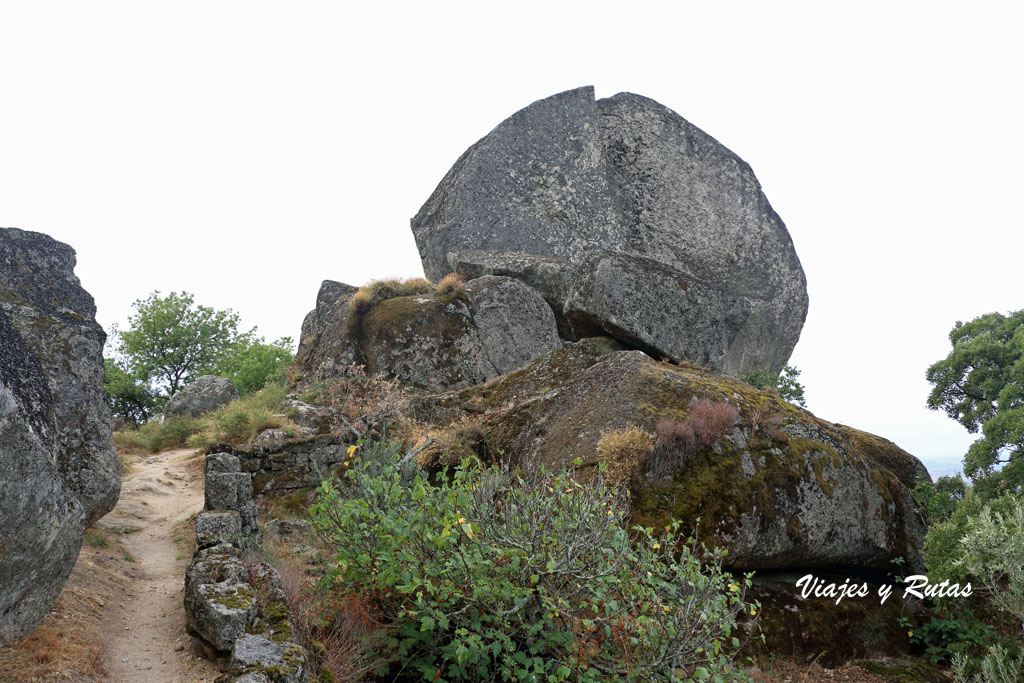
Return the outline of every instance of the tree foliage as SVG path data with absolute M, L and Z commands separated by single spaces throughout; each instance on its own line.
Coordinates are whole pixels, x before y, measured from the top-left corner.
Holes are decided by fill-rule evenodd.
M 171 292 L 166 297 L 155 291 L 143 300 L 137 300 L 133 305 L 135 312 L 129 319 L 129 329 L 120 332 L 120 350 L 128 360 L 129 365 L 136 375 L 144 378 L 167 395 L 173 395 L 192 380 L 203 374 L 214 372 L 234 348 L 251 341 L 255 330 L 243 333 L 238 332 L 239 316 L 230 310 L 220 311 L 196 304 L 192 294 Z
M 192 294 L 172 292 L 165 296 L 153 291 L 147 298 L 135 301 L 128 329 L 111 335 L 116 338 L 114 358 L 105 359 L 105 395 L 113 412 L 132 424 L 138 424 L 148 418 L 166 399 L 203 374 L 213 374 L 230 379 L 243 394 L 257 391 L 270 381 L 283 380 L 285 370 L 292 359 L 292 339 L 285 337 L 269 344 L 256 335 L 256 328 L 243 332 L 239 331 L 239 317 L 230 309 L 219 311 L 196 303 Z
M 1024 483 L 1024 358 L 1024 309 L 1008 315 L 993 313 L 981 316 L 967 323 L 957 322 L 949 336 L 953 347 L 947 357 L 928 368 L 926 377 L 933 387 L 927 402 L 929 408 L 943 411 L 973 433 L 981 432 L 982 436 L 971 446 L 964 459 L 964 471 L 984 495 L 992 495 L 1002 490 L 1019 491 Z
M 104 396 L 112 413 L 128 424 L 138 426 L 146 421 L 158 408 L 158 400 L 146 383 L 124 366 L 122 362 L 112 358 L 104 358 Z
M 967 494 L 967 485 L 959 474 L 952 476 L 941 476 L 933 484 L 928 477 L 922 477 L 917 483 L 911 493 L 924 514 L 930 526 L 948 521 L 954 513 Z
M 758 370 L 744 375 L 741 380 L 758 388 L 775 392 L 783 399 L 791 403 L 806 407 L 804 392 L 805 388 L 797 379 L 801 372 L 794 366 L 787 365 L 779 375 L 767 369 Z
M 283 382 L 285 378 L 285 371 L 294 356 L 292 350 L 293 340 L 289 337 L 283 337 L 271 343 L 264 343 L 262 338 L 245 340 L 228 351 L 219 365 L 216 373 L 231 380 L 242 395 L 261 390 L 268 382 Z

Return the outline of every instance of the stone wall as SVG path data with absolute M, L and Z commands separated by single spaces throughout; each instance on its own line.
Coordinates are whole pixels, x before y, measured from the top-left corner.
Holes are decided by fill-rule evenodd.
M 205 466 L 205 510 L 195 519 L 197 551 L 186 571 L 184 603 L 189 631 L 195 636 L 198 652 L 218 660 L 227 673 L 217 679 L 218 683 L 246 682 L 308 683 L 310 679 L 309 653 L 292 639 L 295 635 L 281 579 L 276 569 L 261 560 L 251 551 L 259 545 L 260 533 L 257 510 L 252 498 L 252 475 L 242 471 L 240 457 L 216 449 L 207 455 Z
M 283 494 L 318 486 L 320 481 L 343 466 L 348 446 L 355 442 L 352 438 L 327 435 L 287 441 L 273 446 L 247 445 L 241 448 L 218 444 L 210 447 L 209 453 L 227 453 L 238 457 L 240 472 L 250 474 L 254 496 Z

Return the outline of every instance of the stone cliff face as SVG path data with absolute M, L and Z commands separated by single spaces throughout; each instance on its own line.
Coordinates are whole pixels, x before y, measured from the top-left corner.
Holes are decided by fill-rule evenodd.
M 505 120 L 459 158 L 411 223 L 427 276 L 435 280 L 463 263 L 472 271 L 516 276 L 517 269 L 529 284 L 545 281 L 544 294 L 557 315 L 565 315 L 576 337 L 609 334 L 631 346 L 673 359 L 703 362 L 716 371 L 737 375 L 765 367 L 777 372 L 784 367 L 800 334 L 808 303 L 804 275 L 786 228 L 768 202 L 748 164 L 674 112 L 652 100 L 628 92 L 597 101 L 591 87 L 564 92 L 534 103 Z M 524 256 L 504 272 L 479 268 L 480 262 L 513 262 L 510 251 Z M 679 322 L 650 320 L 652 314 L 663 311 L 686 312 Z M 555 280 L 578 268 L 579 279 L 566 281 L 561 293 Z M 459 254 L 468 249 L 477 253 L 469 260 Z M 708 320 L 692 326 L 703 315 Z
M 42 619 L 63 585 L 77 557 L 84 527 L 113 509 L 120 491 L 119 465 L 111 434 L 111 419 L 102 396 L 103 363 L 101 354 L 106 335 L 95 320 L 95 304 L 73 273 L 75 258 L 73 249 L 43 234 L 0 228 L 0 466 L 0 641 L 30 631 Z

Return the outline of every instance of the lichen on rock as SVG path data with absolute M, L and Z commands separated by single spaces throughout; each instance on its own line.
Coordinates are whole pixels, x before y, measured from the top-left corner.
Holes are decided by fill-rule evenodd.
M 120 467 L 111 434 L 111 417 L 103 398 L 103 371 L 102 350 L 106 335 L 95 320 L 95 305 L 74 274 L 75 254 L 70 247 L 41 234 L 8 228 L 0 229 L 0 589 L 0 643 L 30 632 L 43 618 L 58 595 L 77 558 L 85 527 L 113 509 L 120 491 Z

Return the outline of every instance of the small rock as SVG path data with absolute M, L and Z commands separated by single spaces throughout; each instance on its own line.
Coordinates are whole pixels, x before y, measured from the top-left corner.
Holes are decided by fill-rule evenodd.
M 176 416 L 198 417 L 205 413 L 210 412 L 238 398 L 240 393 L 230 380 L 212 375 L 205 375 L 198 378 L 184 389 L 173 395 L 165 406 L 165 416 L 169 417 Z

